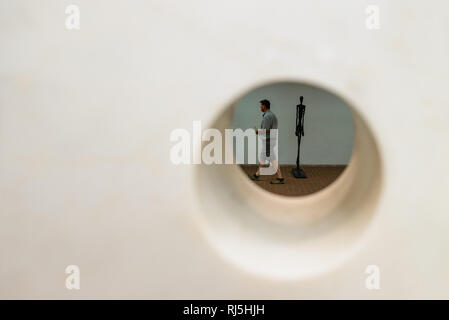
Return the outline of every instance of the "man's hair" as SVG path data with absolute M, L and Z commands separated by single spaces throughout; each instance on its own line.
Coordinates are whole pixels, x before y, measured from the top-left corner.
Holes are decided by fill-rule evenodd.
M 262 100 L 259 102 L 266 107 L 268 109 L 270 109 L 270 101 L 266 99 Z

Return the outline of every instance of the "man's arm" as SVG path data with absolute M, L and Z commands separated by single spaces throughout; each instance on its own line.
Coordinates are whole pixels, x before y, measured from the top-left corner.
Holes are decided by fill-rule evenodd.
M 256 134 L 263 133 L 265 133 L 266 128 L 265 130 L 264 127 L 267 127 L 266 124 L 267 119 L 265 118 L 263 118 L 261 125 L 261 129 L 256 129 L 255 127 Z
M 263 129 L 263 132 L 266 133 L 267 137 L 270 133 L 271 128 L 272 129 L 274 125 L 274 121 L 272 117 L 266 117 L 265 120 L 264 125 L 265 129 Z

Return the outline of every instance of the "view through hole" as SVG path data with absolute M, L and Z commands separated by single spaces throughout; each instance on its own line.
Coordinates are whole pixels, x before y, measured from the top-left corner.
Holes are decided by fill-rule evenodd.
M 293 82 L 278 82 L 260 86 L 250 91 L 240 98 L 235 104 L 232 120 L 232 129 L 258 129 L 259 136 L 264 133 L 263 129 L 278 129 L 276 138 L 260 138 L 256 148 L 257 156 L 251 160 L 249 153 L 248 140 L 245 141 L 245 158 L 240 167 L 250 179 L 261 188 L 276 194 L 287 196 L 303 196 L 315 193 L 325 188 L 337 179 L 349 164 L 353 150 L 354 140 L 354 124 L 351 108 L 344 100 L 329 91 L 313 85 Z M 278 167 L 279 171 L 272 175 L 264 175 L 259 169 L 260 161 L 266 165 L 270 164 Z M 266 140 L 271 140 L 271 147 L 265 147 Z M 299 167 L 297 166 L 298 154 L 299 148 Z M 266 150 L 270 150 L 268 158 Z M 234 142 L 234 155 L 236 147 Z

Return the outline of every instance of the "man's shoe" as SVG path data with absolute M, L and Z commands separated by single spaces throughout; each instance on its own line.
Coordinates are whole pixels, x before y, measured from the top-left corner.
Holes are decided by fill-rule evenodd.
M 285 182 L 284 183 L 284 178 L 277 178 L 273 180 L 269 183 L 274 184 L 284 184 Z
M 248 176 L 251 180 L 255 181 L 259 181 L 260 175 L 253 174 L 253 175 L 248 174 Z

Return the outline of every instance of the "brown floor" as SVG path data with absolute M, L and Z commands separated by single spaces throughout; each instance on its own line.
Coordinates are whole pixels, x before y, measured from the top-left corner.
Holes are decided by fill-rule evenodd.
M 324 188 L 337 179 L 339 175 L 343 172 L 346 166 L 317 166 L 309 165 L 301 166 L 307 175 L 307 179 L 298 179 L 294 178 L 291 172 L 295 166 L 291 165 L 283 165 L 281 169 L 285 180 L 285 184 L 278 185 L 270 184 L 270 181 L 277 177 L 276 175 L 270 176 L 261 176 L 259 181 L 255 181 L 254 183 L 268 191 L 278 194 L 289 196 L 302 196 L 316 192 Z M 242 165 L 241 167 L 245 173 L 253 175 L 257 169 L 257 165 Z

